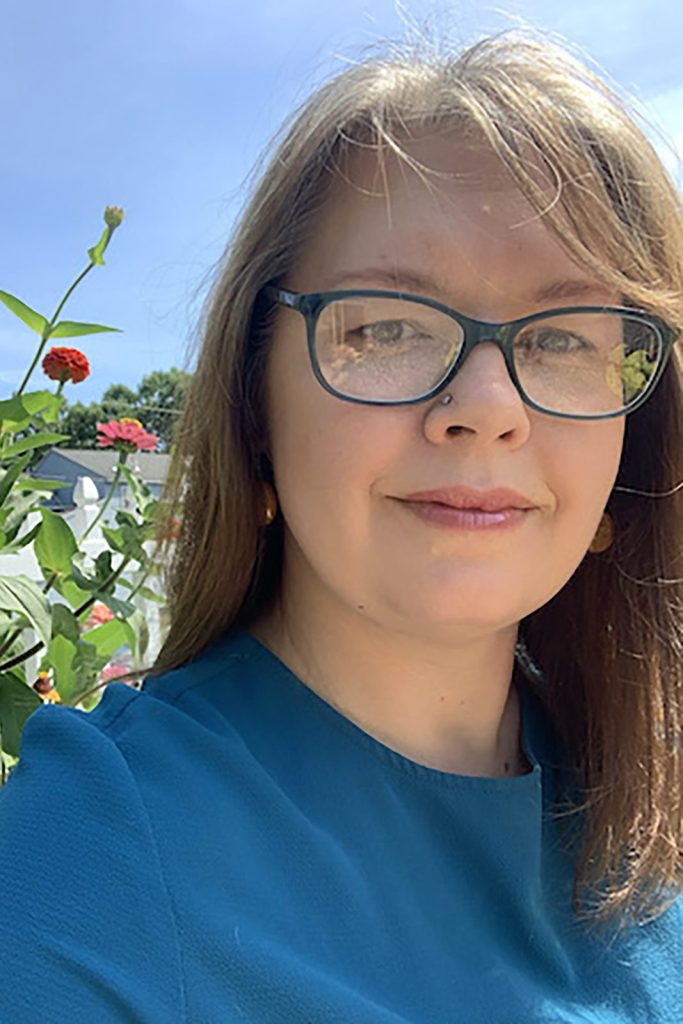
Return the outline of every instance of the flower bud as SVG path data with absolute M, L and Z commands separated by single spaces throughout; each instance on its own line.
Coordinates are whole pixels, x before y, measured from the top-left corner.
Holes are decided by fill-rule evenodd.
M 33 684 L 33 689 L 41 695 L 45 695 L 52 690 L 53 686 L 51 681 L 49 672 L 45 671 L 41 671 Z
M 121 225 L 124 218 L 124 210 L 120 207 L 110 205 L 106 207 L 104 215 L 104 220 L 107 226 L 111 228 L 116 228 Z

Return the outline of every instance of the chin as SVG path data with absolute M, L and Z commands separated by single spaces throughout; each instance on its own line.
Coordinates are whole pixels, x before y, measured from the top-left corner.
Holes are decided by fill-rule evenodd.
M 448 595 L 421 599 L 419 594 L 409 593 L 409 600 L 390 601 L 391 615 L 410 623 L 410 630 L 443 635 L 449 631 L 462 629 L 485 633 L 507 628 L 518 622 L 538 606 L 520 602 L 520 595 L 493 593 L 489 590 L 484 593 L 470 592 L 454 595 L 452 589 Z

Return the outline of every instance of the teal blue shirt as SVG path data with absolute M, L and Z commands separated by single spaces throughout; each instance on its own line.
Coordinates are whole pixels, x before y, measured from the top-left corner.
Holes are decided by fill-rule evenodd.
M 572 863 L 560 847 L 558 823 L 548 812 L 556 780 L 551 737 L 538 702 L 523 692 L 521 732 L 532 772 L 512 778 L 465 777 L 422 766 L 383 745 L 323 701 L 249 633 L 228 637 L 187 667 L 147 681 L 140 690 L 114 682 L 91 713 L 49 704 L 39 709 L 26 724 L 18 767 L 0 793 L 0 1024 L 525 1024 L 680 1024 L 683 1019 L 683 902 L 680 898 L 662 917 L 611 942 L 588 936 L 570 911 Z

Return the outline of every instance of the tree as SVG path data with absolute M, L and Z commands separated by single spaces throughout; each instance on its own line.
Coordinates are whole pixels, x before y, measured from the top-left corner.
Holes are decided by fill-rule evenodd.
M 118 419 L 129 416 L 135 417 L 134 409 L 137 403 L 137 393 L 123 384 L 112 384 L 107 388 L 102 397 L 101 404 L 106 419 Z
M 92 449 L 97 447 L 96 443 L 97 423 L 104 421 L 104 412 L 102 406 L 98 403 L 92 403 L 87 406 L 80 402 L 69 405 L 65 400 L 58 424 L 59 433 L 68 434 L 68 441 L 64 442 L 62 446 L 71 448 Z
M 137 407 L 145 427 L 149 431 L 158 435 L 161 439 L 163 450 L 169 450 L 172 443 L 174 429 L 191 379 L 191 374 L 174 367 L 167 371 L 154 371 L 145 376 L 139 386 L 137 396 Z

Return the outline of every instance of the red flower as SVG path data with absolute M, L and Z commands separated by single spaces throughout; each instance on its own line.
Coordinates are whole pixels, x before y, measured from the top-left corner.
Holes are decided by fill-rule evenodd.
M 177 541 L 180 537 L 182 524 L 181 518 L 173 517 L 168 520 L 166 526 L 166 530 L 164 534 L 164 540 L 171 542 Z
M 77 349 L 59 346 L 51 348 L 45 356 L 42 362 L 42 368 L 50 379 L 62 382 L 70 380 L 75 383 L 81 382 L 90 375 L 90 367 L 87 357 Z
M 100 447 L 113 447 L 122 452 L 129 453 L 140 450 L 155 451 L 159 440 L 158 436 L 145 431 L 140 421 L 132 418 L 123 418 L 119 420 L 111 420 L 106 424 L 97 424 L 98 433 L 97 442 Z

